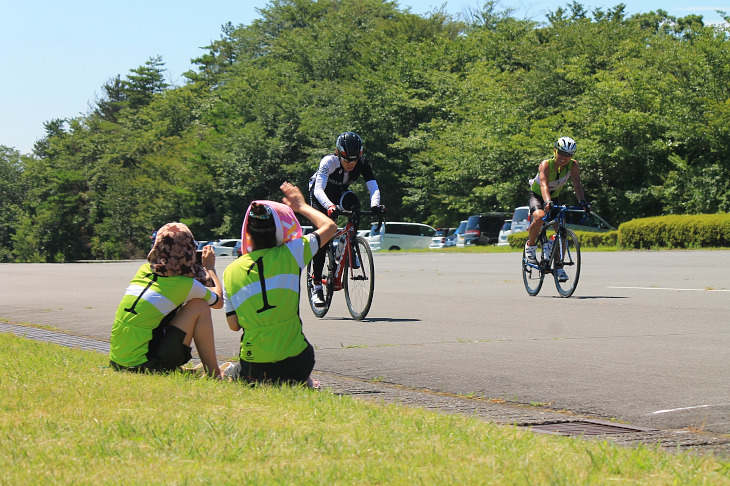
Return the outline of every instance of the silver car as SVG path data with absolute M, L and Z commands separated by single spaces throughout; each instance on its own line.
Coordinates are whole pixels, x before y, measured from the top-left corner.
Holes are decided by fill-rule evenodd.
M 457 228 L 437 228 L 435 234 L 429 247 L 431 249 L 438 249 L 443 248 L 449 246 L 454 246 L 448 244 L 450 238 L 455 232 Z
M 466 220 L 461 221 L 459 226 L 454 234 L 455 236 L 455 247 L 465 247 L 465 233 L 467 222 Z
M 229 256 L 238 256 L 238 252 L 241 244 L 241 239 L 222 239 L 216 241 L 212 243 L 212 247 L 215 253 L 216 257 Z

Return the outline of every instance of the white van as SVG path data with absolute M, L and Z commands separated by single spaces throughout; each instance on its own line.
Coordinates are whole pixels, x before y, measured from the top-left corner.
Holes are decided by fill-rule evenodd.
M 530 223 L 530 215 L 528 206 L 522 206 L 515 209 L 512 218 L 511 229 L 511 233 L 513 234 L 526 231 Z
M 383 223 L 379 231 L 376 231 L 378 222 L 372 224 L 370 234 L 367 239 L 373 251 L 377 251 L 382 249 L 391 250 L 420 249 L 428 249 L 436 232 L 435 228 L 425 224 L 405 222 L 387 222 Z

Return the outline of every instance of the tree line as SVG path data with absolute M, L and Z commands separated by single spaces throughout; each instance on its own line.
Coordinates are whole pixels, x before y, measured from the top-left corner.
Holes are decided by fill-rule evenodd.
M 220 37 L 193 59 L 183 85 L 171 87 L 165 80 L 165 61 L 158 57 L 108 81 L 86 115 L 49 121 L 30 155 L 0 146 L 0 261 L 70 261 L 83 259 L 140 257 L 147 252 L 150 232 L 171 220 L 186 222 L 199 239 L 239 235 L 244 210 L 252 199 L 278 199 L 280 182 L 290 180 L 307 193 L 307 181 L 324 155 L 332 152 L 336 136 L 347 129 L 361 134 L 391 219 L 453 226 L 470 214 L 525 205 L 528 179 L 535 175 L 538 162 L 552 154 L 552 142 L 565 134 L 577 140 L 584 188 L 593 208 L 613 224 L 645 216 L 727 212 L 730 208 L 730 17 L 722 11 L 725 25 L 705 25 L 701 16 L 671 17 L 664 10 L 627 16 L 624 5 L 588 11 L 576 1 L 547 15 L 544 22 L 520 19 L 491 2 L 457 19 L 439 10 L 420 17 L 386 0 L 272 0 L 250 25 L 223 24 Z

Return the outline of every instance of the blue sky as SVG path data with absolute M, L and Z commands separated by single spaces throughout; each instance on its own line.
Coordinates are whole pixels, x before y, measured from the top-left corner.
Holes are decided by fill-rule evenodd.
M 0 114 L 0 144 L 28 153 L 37 139 L 44 135 L 43 122 L 56 118 L 73 118 L 88 113 L 90 105 L 101 95 L 101 86 L 110 79 L 143 65 L 151 57 L 162 56 L 167 68 L 168 83 L 180 85 L 184 83 L 182 73 L 192 68 L 190 60 L 205 53 L 201 48 L 220 38 L 221 25 L 229 22 L 247 25 L 259 16 L 257 10 L 266 7 L 268 0 L 127 0 L 121 3 L 102 0 L 72 0 L 65 2 L 54 0 L 0 0 L 1 23 L 0 32 Z M 730 12 L 730 0 L 700 0 L 700 5 L 691 6 L 678 0 L 624 0 L 629 14 L 662 9 L 677 17 L 693 14 L 703 15 L 706 23 L 722 21 L 716 10 Z M 502 0 L 498 9 L 512 8 L 514 17 L 544 21 L 546 13 L 568 5 L 570 1 L 528 0 Z M 398 5 L 403 9 L 410 7 L 413 13 L 424 14 L 444 6 L 446 11 L 455 16 L 478 6 L 482 2 L 467 0 L 399 0 Z M 607 10 L 620 2 L 579 1 L 587 9 L 598 7 Z

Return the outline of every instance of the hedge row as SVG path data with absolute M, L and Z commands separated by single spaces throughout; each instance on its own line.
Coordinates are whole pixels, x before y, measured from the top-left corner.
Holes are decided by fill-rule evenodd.
M 643 249 L 658 248 L 730 247 L 730 213 L 710 215 L 673 215 L 658 217 L 637 219 L 621 224 L 618 231 L 618 245 L 623 248 Z
M 594 247 L 605 246 L 616 247 L 617 243 L 619 231 L 601 232 L 574 231 L 580 242 L 581 246 Z M 521 248 L 525 243 L 528 233 L 526 232 L 522 232 L 507 236 L 510 247 L 517 248 Z
M 626 249 L 681 248 L 730 247 L 730 214 L 723 213 L 711 215 L 674 215 L 637 219 L 621 224 L 618 230 L 604 233 L 576 231 L 582 246 L 590 247 L 607 246 L 615 246 Z M 524 244 L 528 233 L 523 232 L 508 236 L 510 247 L 519 248 Z

